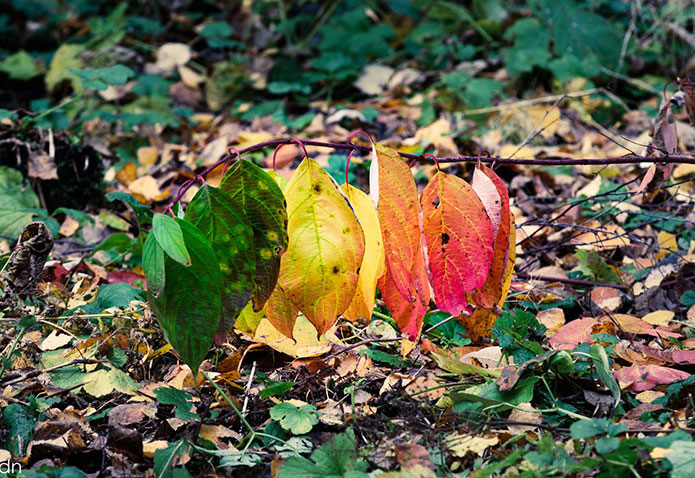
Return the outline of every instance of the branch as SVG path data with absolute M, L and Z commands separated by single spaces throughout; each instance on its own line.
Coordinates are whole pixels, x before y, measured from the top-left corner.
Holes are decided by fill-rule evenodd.
M 480 161 L 486 163 L 498 164 L 543 165 L 555 166 L 566 165 L 596 165 L 648 163 L 674 163 L 695 164 L 695 156 L 683 155 L 671 155 L 664 157 L 647 157 L 635 155 L 626 155 L 621 157 L 607 158 L 590 158 L 572 159 L 560 157 L 535 158 L 529 159 L 471 156 L 460 156 L 437 158 L 431 155 L 418 155 L 398 151 L 400 156 L 409 160 L 419 162 L 456 163 Z M 333 149 L 370 151 L 372 146 L 352 143 L 338 143 L 309 140 L 298 140 L 305 145 Z M 271 147 L 289 144 L 299 141 L 295 138 L 265 141 L 239 150 L 239 155 Z M 211 171 L 236 157 L 236 154 L 228 154 L 196 176 L 203 177 Z M 188 189 L 193 185 L 194 181 L 189 181 L 180 188 L 171 204 L 172 206 L 180 200 Z

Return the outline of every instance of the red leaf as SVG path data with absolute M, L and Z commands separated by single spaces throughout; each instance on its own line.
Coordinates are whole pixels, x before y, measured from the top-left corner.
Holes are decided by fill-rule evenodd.
M 484 283 L 489 271 L 493 255 L 493 226 L 483 204 L 471 186 L 463 180 L 455 176 L 439 172 L 430 180 L 420 196 L 423 213 L 423 228 L 428 253 L 436 304 L 442 310 L 456 316 L 470 312 L 465 295 Z
M 474 189 L 483 197 L 494 196 L 490 191 L 483 193 L 490 186 L 482 187 L 487 184 L 481 180 L 480 172 L 494 185 L 500 201 L 500 220 L 494 242 L 492 260 L 488 275 L 483 285 L 472 294 L 475 304 L 483 308 L 492 309 L 497 305 L 503 293 L 503 287 L 506 269 L 513 266 L 508 260 L 510 248 L 515 247 L 511 240 L 511 228 L 514 227 L 510 210 L 508 192 L 504 183 L 491 169 L 482 164 L 477 167 L 473 180 Z M 490 215 L 495 216 L 494 203 L 487 208 Z

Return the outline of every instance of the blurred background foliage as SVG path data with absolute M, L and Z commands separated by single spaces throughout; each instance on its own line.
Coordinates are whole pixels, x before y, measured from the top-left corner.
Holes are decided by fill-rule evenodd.
M 378 64 L 416 74 L 406 93 L 421 95 L 422 125 L 434 120 L 438 111 L 463 111 L 490 106 L 508 97 L 525 97 L 540 89 L 556 93 L 597 86 L 607 87 L 633 106 L 662 88 L 668 80 L 685 74 L 693 65 L 695 5 L 691 1 L 547 0 L 476 0 L 469 2 L 411 0 L 294 1 L 215 2 L 191 0 L 119 2 L 104 0 L 3 0 L 0 4 L 0 30 L 3 40 L 0 50 L 0 118 L 27 117 L 26 122 L 82 135 L 85 123 L 97 119 L 127 132 L 145 123 L 175 128 L 201 110 L 230 114 L 246 121 L 269 113 L 290 128 L 300 130 L 309 123 L 317 102 L 354 102 L 367 94 L 355 84 L 367 65 Z M 187 69 L 202 85 L 204 101 L 175 101 L 168 92 L 181 78 L 181 70 L 149 67 L 162 45 L 173 42 L 188 45 L 191 58 Z M 100 95 L 95 93 L 107 86 L 130 85 L 126 94 Z M 75 72 L 105 69 L 122 64 L 122 71 L 107 70 L 101 78 Z

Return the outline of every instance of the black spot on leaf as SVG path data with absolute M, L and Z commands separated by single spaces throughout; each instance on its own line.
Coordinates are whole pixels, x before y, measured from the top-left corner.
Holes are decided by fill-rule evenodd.
M 441 236 L 442 242 L 442 244 L 447 244 L 449 241 L 450 237 L 448 234 L 444 233 L 443 232 Z

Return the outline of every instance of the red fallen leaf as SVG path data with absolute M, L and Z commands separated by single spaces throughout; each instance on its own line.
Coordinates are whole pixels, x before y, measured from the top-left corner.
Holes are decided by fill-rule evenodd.
M 497 305 L 503 293 L 504 279 L 508 268 L 514 265 L 508 261 L 511 248 L 516 247 L 512 242 L 511 230 L 514 226 L 509 204 L 509 197 L 507 189 L 503 182 L 490 168 L 481 164 L 475 170 L 473 180 L 473 186 L 479 196 L 484 197 L 492 196 L 489 184 L 481 178 L 489 179 L 496 190 L 496 194 L 499 198 L 499 227 L 495 230 L 493 221 L 493 230 L 494 236 L 493 255 L 487 278 L 480 288 L 473 292 L 472 297 L 476 305 L 488 309 L 492 309 Z M 485 205 L 492 219 L 497 213 L 493 205 Z
M 563 350 L 571 350 L 581 343 L 590 342 L 590 337 L 593 328 L 596 323 L 596 318 L 587 318 L 574 320 L 561 327 L 549 338 L 549 343 L 553 348 Z
M 423 212 L 423 232 L 426 241 L 436 305 L 442 310 L 456 316 L 471 312 L 467 303 L 466 294 L 479 287 L 485 282 L 489 272 L 493 254 L 493 227 L 483 204 L 471 186 L 460 178 L 439 171 L 430 181 L 422 192 L 420 200 Z
M 621 388 L 637 392 L 651 389 L 660 384 L 670 384 L 690 377 L 689 373 L 671 368 L 657 365 L 643 365 L 633 364 L 632 366 L 626 367 L 614 372 L 614 376 L 619 383 Z
M 107 283 L 110 284 L 122 283 L 126 283 L 132 286 L 137 286 L 136 281 L 141 281 L 143 285 L 146 284 L 145 277 L 142 275 L 129 271 L 110 271 L 107 275 Z
M 672 354 L 672 358 L 675 363 L 682 364 L 690 364 L 695 365 L 695 350 L 675 350 Z
M 70 273 L 62 264 L 58 262 L 51 263 L 47 263 L 45 268 L 42 274 L 41 281 L 59 284 L 64 284 L 65 279 Z

